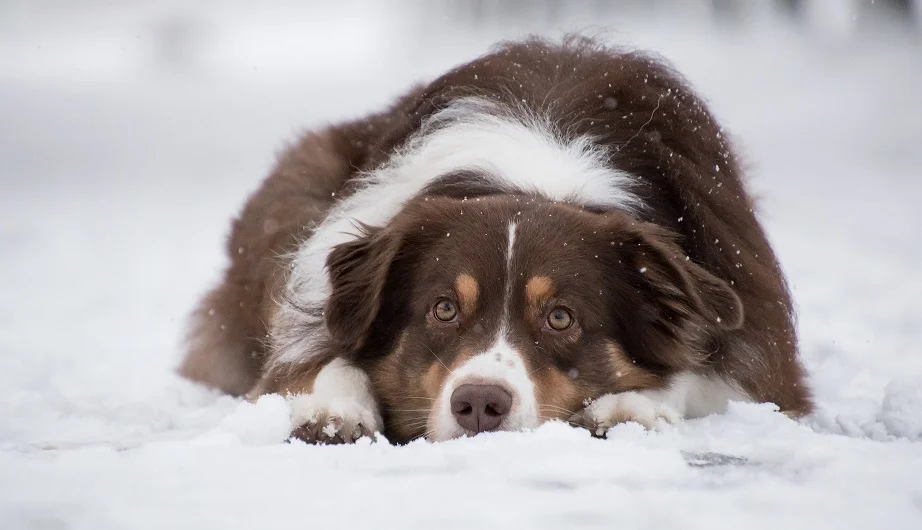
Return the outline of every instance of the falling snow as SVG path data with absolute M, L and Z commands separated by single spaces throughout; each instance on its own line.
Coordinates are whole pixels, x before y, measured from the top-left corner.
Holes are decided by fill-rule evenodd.
M 853 528 L 922 529 L 922 342 L 921 213 L 918 208 L 922 77 L 917 41 L 902 42 L 897 31 L 884 40 L 816 43 L 789 30 L 733 32 L 732 39 L 715 28 L 659 21 L 632 32 L 613 31 L 612 38 L 634 38 L 670 58 L 704 95 L 744 152 L 767 231 L 790 280 L 797 307 L 801 346 L 819 410 L 796 422 L 761 404 L 734 404 L 727 413 L 646 432 L 635 424 L 619 425 L 602 441 L 560 422 L 527 433 L 502 433 L 438 444 L 418 442 L 402 448 L 364 440 L 354 447 L 315 447 L 283 442 L 289 432 L 289 403 L 275 395 L 250 403 L 202 389 L 174 375 L 187 312 L 227 264 L 223 255 L 229 221 L 265 173 L 272 153 L 297 130 L 378 110 L 413 83 L 483 51 L 492 41 L 522 33 L 483 29 L 478 37 L 457 35 L 455 19 L 405 32 L 390 5 L 368 3 L 361 18 L 350 8 L 324 7 L 347 24 L 298 15 L 269 25 L 270 9 L 237 7 L 218 20 L 192 2 L 186 7 L 207 30 L 201 53 L 175 68 L 149 62 L 154 44 L 148 29 L 167 25 L 166 3 L 150 3 L 154 18 L 82 15 L 34 22 L 35 35 L 20 41 L 0 16 L 0 161 L 0 245 L 0 528 L 175 529 L 308 527 L 391 528 Z M 629 101 L 592 100 L 608 115 L 630 112 Z M 560 19 L 557 27 L 587 27 L 585 20 Z M 572 369 L 564 373 L 575 382 L 588 375 Z M 450 36 L 450 50 L 431 44 Z M 654 105 L 634 117 L 642 125 Z M 627 385 L 632 370 L 615 375 Z M 606 82 L 627 74 L 613 69 Z

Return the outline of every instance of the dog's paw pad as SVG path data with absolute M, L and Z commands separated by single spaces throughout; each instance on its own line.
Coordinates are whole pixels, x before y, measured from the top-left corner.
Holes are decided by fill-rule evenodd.
M 353 443 L 363 437 L 373 438 L 380 427 L 376 412 L 368 409 L 355 400 L 347 399 L 325 400 L 318 396 L 310 395 L 302 395 L 292 399 L 292 437 L 313 444 L 334 444 Z
M 604 437 L 609 429 L 618 424 L 632 421 L 640 424 L 648 429 L 654 429 L 663 422 L 668 423 L 675 423 L 680 419 L 680 415 L 668 405 L 657 402 L 637 392 L 625 392 L 616 394 L 607 394 L 591 402 L 580 412 L 568 419 L 570 423 L 587 428 L 595 437 Z

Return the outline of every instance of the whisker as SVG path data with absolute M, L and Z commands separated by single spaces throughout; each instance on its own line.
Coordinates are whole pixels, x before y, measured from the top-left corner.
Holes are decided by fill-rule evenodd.
M 414 436 L 409 440 L 415 440 L 421 437 L 426 435 L 426 425 L 414 425 L 405 427 L 413 432 L 419 433 Z
M 422 432 L 410 439 L 411 443 L 414 440 L 418 440 L 421 438 L 428 438 L 434 434 L 435 434 L 435 429 L 434 427 L 430 429 L 423 429 Z M 416 425 L 410 428 L 428 427 L 428 424 L 422 424 L 420 425 Z
M 567 414 L 571 416 L 575 415 L 577 413 L 566 408 L 552 405 L 540 405 L 538 409 L 548 412 L 555 412 Z
M 427 425 L 429 421 L 428 414 L 419 416 L 411 417 L 404 421 L 397 424 L 397 426 L 401 427 L 414 428 Z
M 428 351 L 432 354 L 445 369 L 449 371 L 449 373 L 454 373 L 428 346 L 429 345 L 424 345 Z
M 419 424 L 406 425 L 402 425 L 401 427 L 406 429 L 415 430 L 421 429 L 425 432 L 426 423 L 417 423 Z
M 545 417 L 545 421 L 552 420 L 568 421 L 573 415 L 566 412 L 556 411 L 542 411 L 541 414 Z
M 547 403 L 543 403 L 545 404 L 539 404 L 538 406 L 542 408 L 555 408 L 561 410 L 570 410 L 565 407 Z
M 581 428 L 585 426 L 577 422 L 572 421 L 568 418 L 573 416 L 575 414 L 570 414 L 568 417 L 564 418 L 550 418 L 548 419 L 553 419 L 557 421 L 560 421 L 569 425 L 573 427 L 577 427 Z M 565 412 L 569 413 L 569 411 Z
M 558 412 L 570 414 L 572 415 L 577 413 L 575 412 L 565 408 L 559 407 L 540 407 L 540 410 Z

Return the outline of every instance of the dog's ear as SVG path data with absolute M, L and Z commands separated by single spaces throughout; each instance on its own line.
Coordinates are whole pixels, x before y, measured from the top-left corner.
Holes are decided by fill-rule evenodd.
M 690 367 L 703 361 L 706 356 L 704 341 L 714 332 L 738 329 L 744 324 L 743 303 L 729 284 L 690 259 L 676 242 L 678 235 L 660 226 L 648 223 L 634 223 L 627 230 L 627 235 L 619 247 L 619 260 L 628 267 L 626 272 L 644 300 L 637 312 L 647 323 L 641 326 L 644 336 L 640 341 L 644 349 L 659 362 L 669 365 L 679 363 L 678 368 Z M 665 351 L 678 344 L 686 345 L 684 356 L 665 355 Z
M 326 264 L 332 288 L 324 313 L 325 322 L 334 346 L 343 354 L 348 356 L 354 354 L 364 345 L 381 308 L 385 288 L 392 265 L 400 249 L 400 238 L 387 230 L 365 226 L 363 235 L 352 241 L 335 246 L 327 258 Z
M 651 364 L 676 370 L 692 369 L 706 363 L 712 347 L 709 341 L 718 332 L 740 328 L 744 318 L 741 300 L 727 283 L 689 259 L 676 242 L 677 234 L 653 224 L 620 220 L 612 232 L 621 234 L 615 255 L 619 263 L 612 265 L 624 281 L 617 284 L 621 290 L 616 295 L 617 308 L 625 322 L 621 338 L 630 354 Z
M 637 223 L 630 230 L 631 234 L 623 244 L 623 258 L 633 269 L 636 281 L 647 288 L 656 302 L 660 321 L 669 326 L 679 326 L 685 324 L 690 328 L 702 328 L 706 331 L 708 327 L 724 330 L 737 329 L 743 325 L 744 315 L 742 302 L 729 284 L 690 259 L 676 242 L 676 234 L 657 225 L 646 223 Z

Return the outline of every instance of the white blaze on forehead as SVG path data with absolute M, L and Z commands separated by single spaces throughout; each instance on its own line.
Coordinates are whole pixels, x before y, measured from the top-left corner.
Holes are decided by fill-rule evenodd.
M 513 221 L 514 222 L 510 222 L 508 229 L 508 240 L 506 254 L 506 263 L 507 277 L 511 272 L 511 265 L 513 256 L 514 246 L 516 235 L 517 223 Z
M 322 318 L 298 308 L 322 309 L 330 293 L 325 261 L 333 246 L 354 240 L 357 223 L 381 226 L 389 222 L 408 201 L 441 176 L 461 170 L 480 171 L 505 187 L 540 194 L 548 199 L 632 210 L 638 209 L 642 201 L 631 191 L 632 175 L 610 166 L 608 152 L 589 137 L 567 135 L 551 119 L 521 105 L 514 108 L 481 98 L 464 98 L 456 101 L 427 120 L 416 135 L 384 166 L 361 177 L 361 188 L 334 208 L 295 255 L 287 287 L 287 297 L 271 326 L 271 338 L 275 355 L 269 362 L 273 364 L 304 361 L 324 341 L 326 332 L 322 325 Z
M 514 282 L 512 265 L 514 254 L 514 247 L 517 225 L 515 221 L 509 223 L 508 234 L 508 240 L 506 254 L 506 273 L 504 293 L 504 301 L 501 326 L 500 327 L 500 334 L 503 335 L 508 326 L 508 319 L 513 281 Z
M 513 431 L 536 427 L 538 423 L 537 405 L 534 386 L 522 357 L 508 342 L 504 337 L 500 336 L 492 347 L 485 352 L 470 359 L 453 371 L 443 385 L 429 421 L 429 428 L 433 440 L 447 440 L 471 433 L 465 431 L 457 422 L 451 410 L 450 398 L 455 389 L 464 384 L 497 384 L 512 394 L 513 402 L 508 414 L 496 430 Z

